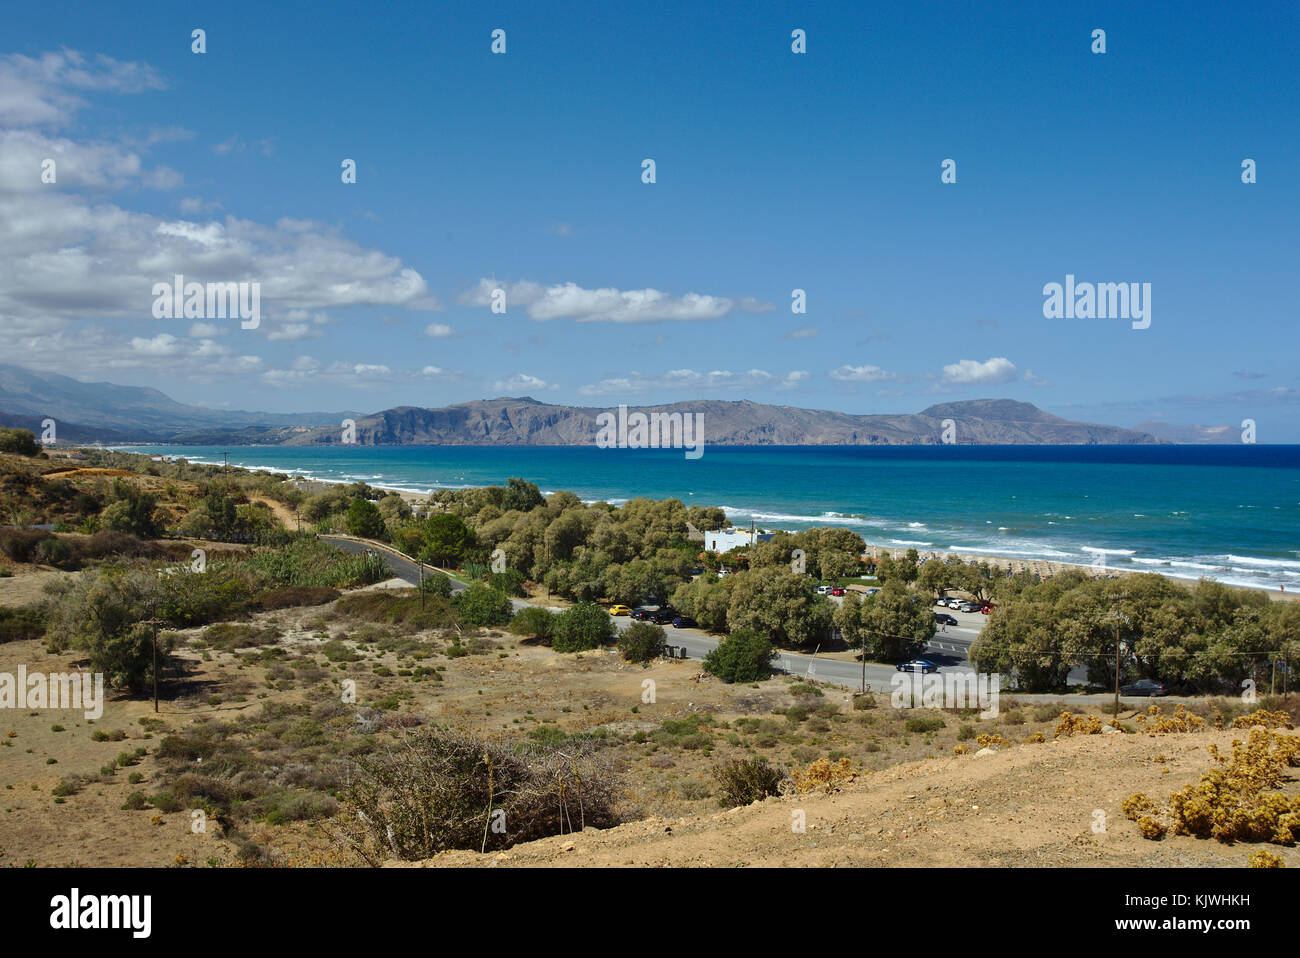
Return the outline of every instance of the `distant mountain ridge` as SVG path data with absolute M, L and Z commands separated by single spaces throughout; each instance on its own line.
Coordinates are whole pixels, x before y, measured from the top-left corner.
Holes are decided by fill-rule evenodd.
M 1158 442 L 1152 435 L 1116 427 L 1067 421 L 1021 401 L 987 399 L 940 404 L 914 414 L 860 415 L 741 401 L 706 400 L 627 408 L 629 412 L 703 415 L 705 442 L 720 445 L 779 445 L 942 444 L 947 419 L 952 421 L 952 439 L 959 444 L 1101 444 Z M 365 445 L 586 445 L 597 440 L 599 415 L 617 407 L 586 407 L 546 404 L 530 397 L 504 397 L 430 409 L 402 406 L 355 419 L 355 442 Z M 340 428 L 271 430 L 266 440 L 289 445 L 329 445 L 343 442 Z
M 588 445 L 597 439 L 599 414 L 618 407 L 551 405 L 526 396 L 476 400 L 439 408 L 400 406 L 369 414 L 351 412 L 286 414 L 217 410 L 181 404 L 155 389 L 82 382 L 67 377 L 0 364 L 0 423 L 39 430 L 41 418 L 55 418 L 61 437 L 77 441 L 130 442 L 207 445 L 230 444 L 341 445 L 343 419 L 355 421 L 355 442 L 362 445 Z M 952 440 L 958 444 L 1136 444 L 1162 441 L 1147 432 L 1063 419 L 1027 403 L 1002 398 L 940 403 L 918 413 L 862 415 L 752 402 L 708 400 L 630 407 L 629 412 L 703 414 L 705 443 L 721 445 L 859 445 L 942 444 L 949 419 Z
M 31 429 L 39 435 L 43 418 L 55 419 L 59 437 L 81 441 L 96 439 L 105 442 L 140 441 L 177 441 L 178 435 L 213 436 L 215 441 L 234 441 L 228 438 L 244 429 L 260 430 L 270 426 L 322 426 L 358 413 L 319 413 L 281 414 L 213 409 L 179 403 L 157 389 L 116 385 L 105 382 L 87 383 L 65 376 L 0 363 L 0 424 Z

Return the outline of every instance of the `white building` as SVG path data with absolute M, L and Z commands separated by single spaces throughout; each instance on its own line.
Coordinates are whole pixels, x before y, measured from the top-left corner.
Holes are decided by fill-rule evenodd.
M 704 533 L 704 546 L 706 550 L 721 555 L 735 548 L 745 546 L 751 546 L 758 542 L 769 541 L 772 537 L 772 533 L 753 533 L 749 531 L 725 530 L 723 531 L 712 531 Z

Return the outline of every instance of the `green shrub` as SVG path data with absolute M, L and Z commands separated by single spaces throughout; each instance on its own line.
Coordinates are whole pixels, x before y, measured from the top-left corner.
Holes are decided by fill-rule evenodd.
M 320 650 L 330 662 L 353 662 L 360 661 L 363 657 L 351 647 L 338 639 L 331 639 L 322 644 Z
M 610 642 L 614 638 L 615 628 L 612 618 L 604 609 L 592 602 L 579 602 L 557 616 L 552 644 L 555 650 L 561 652 L 575 652 L 599 648 Z
M 645 621 L 635 621 L 620 633 L 618 639 L 618 648 L 627 662 L 644 664 L 663 655 L 665 650 L 665 630 L 659 626 Z
M 35 457 L 42 450 L 36 440 L 34 435 L 30 430 L 14 428 L 0 428 L 0 453 L 9 453 L 29 457 Z
M 766 759 L 760 757 L 751 759 L 731 759 L 713 768 L 713 775 L 721 789 L 720 804 L 726 807 L 743 806 L 778 793 L 781 782 L 787 777 L 784 771 L 770 764 Z
M 451 597 L 451 606 L 461 621 L 469 625 L 484 626 L 504 625 L 511 620 L 512 606 L 509 597 L 497 590 L 481 584 L 475 584 Z
M 435 595 L 445 598 L 451 598 L 453 590 L 452 581 L 446 574 L 435 570 L 425 571 L 420 586 L 426 595 Z
M 909 732 L 923 733 L 935 731 L 943 728 L 947 725 L 940 716 L 914 716 L 906 718 L 905 725 L 905 730 Z
M 769 678 L 772 672 L 771 665 L 777 654 L 769 641 L 758 633 L 746 630 L 739 630 L 728 634 L 704 659 L 704 669 L 726 682 L 754 682 Z
M 530 606 L 519 611 L 510 622 L 509 631 L 516 636 L 536 638 L 541 644 L 550 645 L 553 639 L 557 615 L 542 607 Z
M 0 644 L 15 641 L 41 638 L 45 633 L 47 618 L 45 610 L 42 606 L 23 606 L 21 607 L 0 607 Z

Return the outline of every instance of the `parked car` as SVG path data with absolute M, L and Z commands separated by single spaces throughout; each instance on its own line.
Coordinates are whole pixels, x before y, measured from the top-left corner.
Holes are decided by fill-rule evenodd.
M 830 591 L 830 595 L 835 596 L 845 596 L 845 589 L 842 587 L 835 587 Z
M 935 599 L 934 605 L 942 607 L 947 607 L 948 603 L 948 598 L 946 595 L 942 595 Z
M 945 613 L 935 613 L 934 618 L 937 623 L 945 625 L 951 625 L 956 626 L 959 622 L 952 616 Z
M 1121 686 L 1120 691 L 1121 695 L 1146 696 L 1163 696 L 1169 694 L 1169 688 L 1166 683 L 1148 679 L 1142 679 L 1132 684 Z
M 630 614 L 632 610 L 628 607 L 620 604 L 617 604 L 610 607 L 609 611 L 611 615 L 618 616 Z
M 938 668 L 934 663 L 928 660 L 920 659 L 914 659 L 896 666 L 896 671 L 913 672 L 919 672 L 926 674 L 937 672 Z
M 687 616 L 682 616 L 678 615 L 671 623 L 675 628 L 698 628 L 698 623 L 694 619 Z
M 668 608 L 662 608 L 652 614 L 651 621 L 658 625 L 670 624 L 677 616 L 677 613 L 673 610 Z
M 979 605 L 974 602 L 967 601 L 960 604 L 958 608 L 959 610 L 967 613 L 971 613 L 979 611 Z
M 651 620 L 654 614 L 652 610 L 642 608 L 638 608 L 630 611 L 630 617 L 635 620 L 644 621 Z
M 991 613 L 995 607 L 992 602 L 983 604 L 980 608 L 980 613 L 987 615 Z
M 815 588 L 815 593 L 821 595 L 827 595 L 831 593 L 831 586 L 825 585 L 820 585 Z

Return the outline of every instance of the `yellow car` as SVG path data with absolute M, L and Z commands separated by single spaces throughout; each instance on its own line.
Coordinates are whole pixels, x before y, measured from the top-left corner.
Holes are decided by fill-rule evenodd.
M 624 605 L 619 604 L 617 605 L 613 605 L 609 610 L 611 615 L 617 616 L 622 615 L 628 615 L 632 609 Z

